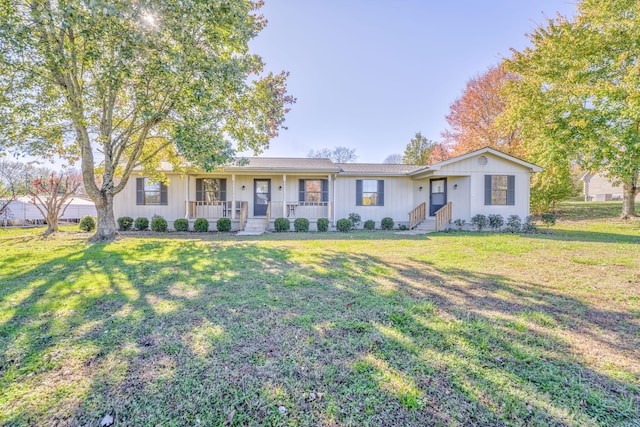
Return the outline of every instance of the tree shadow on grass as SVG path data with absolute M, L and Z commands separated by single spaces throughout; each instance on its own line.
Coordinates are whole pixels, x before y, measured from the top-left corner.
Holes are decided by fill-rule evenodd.
M 593 340 L 611 337 L 601 343 L 619 351 L 638 352 L 637 327 L 627 342 L 618 321 L 636 325 L 628 312 L 599 312 L 581 302 L 533 283 L 515 283 L 509 278 L 463 270 L 442 270 L 437 265 L 410 260 L 391 262 L 365 254 L 325 248 L 299 253 L 289 249 L 267 247 L 259 242 L 155 241 L 141 240 L 89 246 L 68 252 L 28 271 L 16 271 L 8 278 L 0 302 L 13 310 L 0 325 L 0 378 L 2 423 L 9 425 L 57 424 L 62 425 L 98 424 L 103 414 L 112 413 L 119 425 L 288 425 L 589 425 L 633 424 L 639 420 L 638 377 L 622 381 L 589 368 L 557 329 L 579 327 L 576 333 L 585 334 L 593 328 L 604 332 L 586 337 Z

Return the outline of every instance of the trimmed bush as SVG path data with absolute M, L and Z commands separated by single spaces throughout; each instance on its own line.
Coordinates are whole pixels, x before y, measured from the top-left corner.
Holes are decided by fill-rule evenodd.
M 79 223 L 79 227 L 81 231 L 89 232 L 94 231 L 96 227 L 96 221 L 94 217 L 90 215 L 85 215 L 87 216 L 82 217 Z
M 556 218 L 555 214 L 551 213 L 545 213 L 541 215 L 541 222 L 547 226 L 547 228 L 556 224 Z
M 504 224 L 504 220 L 501 214 L 490 214 L 488 218 L 489 224 L 490 227 L 495 231 L 499 230 Z
M 505 231 L 511 233 L 519 233 L 521 230 L 522 226 L 522 222 L 521 218 L 517 215 L 513 215 L 509 216 L 506 222 L 506 226 Z
M 276 232 L 285 232 L 290 231 L 290 223 L 289 219 L 282 217 L 280 217 L 275 219 L 274 224 L 274 228 Z
M 177 231 L 181 232 L 185 232 L 189 230 L 189 224 L 188 220 L 184 218 L 181 218 L 174 221 L 174 229 Z
M 207 219 L 203 218 L 197 218 L 194 223 L 194 231 L 199 232 L 208 232 L 209 230 L 209 222 Z
M 531 216 L 527 216 L 525 220 L 525 222 L 522 226 L 521 231 L 522 233 L 531 234 L 536 234 L 538 230 L 537 225 L 533 222 L 533 218 Z
M 318 232 L 327 232 L 329 228 L 329 220 L 326 218 L 319 218 L 317 221 L 317 228 Z
M 338 220 L 336 224 L 336 227 L 338 231 L 343 232 L 348 232 L 353 229 L 353 224 L 351 220 L 347 218 L 343 218 L 339 220 Z
M 231 220 L 228 218 L 219 218 L 216 223 L 216 227 L 218 232 L 229 232 L 231 229 Z
M 120 231 L 127 231 L 131 229 L 134 221 L 132 217 L 124 216 L 117 219 Z
M 363 227 L 365 230 L 375 230 L 375 221 L 371 220 L 366 220 Z
M 389 217 L 386 217 L 381 220 L 381 224 L 380 225 L 382 230 L 389 230 L 393 229 L 394 225 L 395 225 L 393 219 Z
M 147 218 L 143 217 L 139 217 L 135 219 L 134 224 L 135 229 L 139 231 L 147 230 L 149 226 L 149 221 Z
M 294 222 L 294 228 L 296 232 L 308 232 L 309 230 L 309 220 L 305 218 L 296 218 Z
M 352 229 L 354 229 L 358 227 L 361 221 L 361 216 L 357 213 L 350 213 L 348 217 L 348 218 L 352 223 Z
M 398 226 L 398 230 L 404 231 L 408 230 L 408 229 L 407 225 L 403 224 L 399 224 Z
M 456 219 L 454 222 L 454 224 L 458 230 L 459 231 L 461 231 L 465 224 L 466 224 L 466 220 L 462 219 Z
M 481 231 L 485 228 L 486 228 L 488 224 L 488 220 L 486 216 L 482 214 L 477 214 L 471 218 L 471 225 L 476 228 L 477 231 Z
M 151 223 L 151 230 L 155 232 L 166 232 L 168 225 L 167 221 L 163 217 L 155 215 L 153 216 Z

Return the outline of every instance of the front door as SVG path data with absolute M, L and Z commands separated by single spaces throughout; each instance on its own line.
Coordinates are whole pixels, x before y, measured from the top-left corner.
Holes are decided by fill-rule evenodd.
M 441 208 L 447 203 L 446 182 L 446 177 L 441 179 L 432 179 L 430 182 L 430 202 L 429 215 L 434 216 L 437 211 Z
M 266 216 L 268 204 L 271 198 L 271 179 L 254 179 L 254 216 Z

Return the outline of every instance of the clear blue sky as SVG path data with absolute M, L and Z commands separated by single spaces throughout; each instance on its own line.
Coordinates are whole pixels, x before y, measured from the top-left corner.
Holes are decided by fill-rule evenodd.
M 262 56 L 269 71 L 290 71 L 289 92 L 298 99 L 287 117 L 286 127 L 263 155 L 305 157 L 310 149 L 339 146 L 355 148 L 359 162 L 382 162 L 389 154 L 400 153 L 418 130 L 426 137 L 437 141 L 447 126 L 445 118 L 451 103 L 460 96 L 468 79 L 510 55 L 510 48 L 522 49 L 529 43 L 526 34 L 557 13 L 572 17 L 575 12 L 575 2 L 571 0 L 334 0 L 266 0 L 261 13 L 270 21 L 267 27 L 252 43 L 252 51 Z

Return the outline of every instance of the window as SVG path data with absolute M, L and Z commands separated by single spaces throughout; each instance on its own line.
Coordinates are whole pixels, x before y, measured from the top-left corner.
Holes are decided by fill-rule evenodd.
M 205 201 L 209 202 L 214 201 L 226 201 L 226 179 L 213 178 L 196 179 L 196 201 Z
M 377 180 L 367 179 L 365 180 L 356 180 L 356 206 L 384 206 L 384 180 Z
M 316 180 L 299 180 L 299 202 L 315 203 L 326 202 L 328 201 L 328 180 L 314 179 Z
M 136 178 L 137 201 L 137 205 L 168 205 L 167 190 L 166 185 L 160 182 L 151 181 L 151 178 Z
M 515 205 L 515 176 L 511 175 L 485 175 L 485 205 Z

